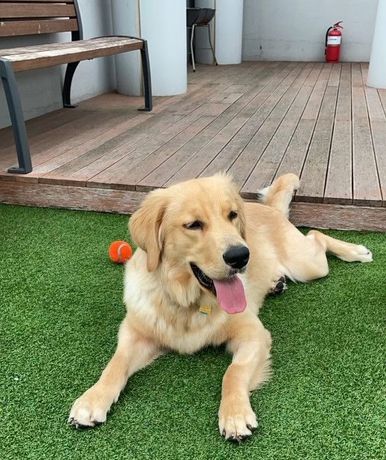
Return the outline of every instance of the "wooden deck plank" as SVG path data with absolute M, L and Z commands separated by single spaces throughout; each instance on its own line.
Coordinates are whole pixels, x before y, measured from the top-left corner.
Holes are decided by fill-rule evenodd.
M 283 158 L 276 172 L 275 178 L 290 171 L 300 176 L 306 155 L 309 147 L 319 111 L 323 100 L 325 90 L 329 79 L 330 71 L 329 66 L 320 64 L 319 73 L 318 78 L 298 125 L 293 135 Z
M 331 70 L 329 67 L 323 66 L 323 68 L 319 75 L 313 91 L 309 100 L 304 110 L 302 117 L 311 117 L 316 108 L 315 102 L 319 99 L 315 97 L 318 93 L 321 100 L 323 96 L 325 87 L 327 84 L 330 74 Z M 248 196 L 252 198 L 257 196 L 258 190 L 263 186 L 259 184 L 258 171 L 256 168 L 251 176 L 251 177 L 242 189 L 244 193 L 248 193 Z M 263 142 L 262 146 L 265 148 L 266 146 Z M 250 145 L 247 147 L 250 148 Z
M 319 202 L 323 200 L 326 178 L 326 174 L 329 158 L 336 104 L 338 89 L 336 86 L 327 86 L 321 106 L 314 131 L 301 175 L 301 184 L 297 194 L 297 198 L 307 201 Z
M 325 94 L 326 89 L 330 76 L 332 68 L 330 64 L 320 64 L 321 68 L 321 72 L 320 73 L 309 101 L 302 116 L 302 119 L 307 120 L 317 120 L 319 114 L 322 101 Z
M 271 140 L 257 162 L 248 179 L 242 188 L 243 194 L 255 194 L 258 189 L 270 185 L 275 175 L 277 169 L 286 150 L 296 128 L 316 82 L 315 75 L 310 74 L 305 80 L 278 128 Z
M 382 200 L 373 146 L 369 122 L 367 106 L 360 65 L 356 63 L 352 65 L 352 79 L 353 85 L 352 89 L 353 119 L 353 201 L 358 204 L 365 205 L 371 202 L 377 205 L 382 205 Z
M 265 187 L 272 183 L 279 165 L 286 151 L 300 120 L 302 112 L 313 88 L 303 87 L 298 94 L 297 100 L 295 100 L 292 106 L 278 129 L 256 164 L 243 188 L 243 192 L 253 193 L 257 188 Z
M 316 121 L 314 120 L 305 119 L 301 118 L 298 125 L 295 130 L 287 148 L 275 174 L 275 178 L 286 173 L 294 173 L 300 177 L 302 166 L 308 150 L 314 129 Z
M 343 63 L 342 66 L 340 83 L 338 93 L 338 97 L 335 116 L 335 119 L 339 121 L 351 121 L 351 109 L 352 111 L 351 102 L 351 63 Z
M 374 150 L 376 158 L 377 168 L 379 176 L 381 197 L 383 202 L 383 206 L 386 206 L 386 144 L 386 120 L 372 120 L 371 123 L 371 127 L 373 142 Z
M 384 111 L 386 114 L 386 89 L 378 89 L 377 91 Z
M 375 157 L 380 185 L 380 189 L 383 203 L 385 206 L 386 196 L 386 157 L 385 153 L 386 147 L 386 117 L 379 91 L 377 89 L 366 86 L 368 66 L 368 64 L 361 64 L 363 87 L 364 85 L 369 118 L 369 119 Z
M 340 83 L 341 74 L 342 64 L 338 63 L 334 63 L 333 66 L 331 70 L 330 77 L 329 77 L 327 85 L 330 86 L 332 86 L 339 87 Z
M 351 121 L 351 65 L 344 63 L 342 69 L 334 125 L 329 164 L 328 164 L 326 184 L 324 196 L 325 203 L 352 203 L 352 144 Z
M 336 120 L 334 124 L 334 129 L 331 147 L 330 159 L 328 164 L 328 168 L 323 202 L 330 203 L 343 203 L 352 204 L 352 143 L 351 122 L 342 120 Z

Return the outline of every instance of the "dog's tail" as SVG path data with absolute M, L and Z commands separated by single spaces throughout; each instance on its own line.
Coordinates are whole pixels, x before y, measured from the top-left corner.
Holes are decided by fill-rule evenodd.
M 292 198 L 295 192 L 299 187 L 299 178 L 295 174 L 289 173 L 278 178 L 269 186 L 259 191 L 259 201 L 280 211 L 288 218 L 289 212 L 289 206 L 292 200 Z

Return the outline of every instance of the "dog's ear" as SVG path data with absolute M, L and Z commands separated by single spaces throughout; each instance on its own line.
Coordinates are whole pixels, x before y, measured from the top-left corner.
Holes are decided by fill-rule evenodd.
M 161 255 L 163 247 L 163 241 L 161 227 L 168 203 L 168 195 L 166 190 L 159 189 L 152 192 L 146 197 L 141 206 L 132 216 L 129 222 L 129 228 L 133 241 L 142 249 L 147 253 L 147 267 L 149 272 L 155 271 L 159 265 L 161 259 Z

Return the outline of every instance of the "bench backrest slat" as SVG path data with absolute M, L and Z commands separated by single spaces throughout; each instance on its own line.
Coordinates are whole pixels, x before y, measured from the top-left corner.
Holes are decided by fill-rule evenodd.
M 0 37 L 5 37 L 27 35 L 33 35 L 64 32 L 74 31 L 78 31 L 78 23 L 76 19 L 62 20 L 60 19 L 56 20 L 45 20 L 23 21 L 16 21 L 0 22 Z
M 74 0 L 0 0 L 0 3 L 65 3 L 69 4 L 74 3 Z
M 22 0 L 24 1 L 16 0 L 10 1 L 0 0 L 0 37 L 28 35 L 43 34 L 63 32 L 75 32 L 79 31 L 79 25 L 78 10 L 74 0 Z
M 76 15 L 74 4 L 41 4 L 37 3 L 33 4 L 21 3 L 10 3 L 0 3 L 0 18 L 4 19 L 7 18 L 32 18 L 43 17 L 75 17 Z

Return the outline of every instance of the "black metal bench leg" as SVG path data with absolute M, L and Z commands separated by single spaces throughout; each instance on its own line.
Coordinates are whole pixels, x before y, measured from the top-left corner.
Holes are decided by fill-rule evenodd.
M 191 57 L 192 67 L 193 72 L 197 71 L 196 70 L 195 62 L 194 49 L 194 38 L 195 34 L 196 24 L 193 24 L 191 29 L 190 42 Z
M 143 48 L 140 50 L 144 80 L 144 85 L 145 107 L 139 110 L 149 111 L 153 110 L 152 109 L 152 94 L 151 77 L 150 64 L 148 50 L 147 41 L 143 40 Z
M 32 165 L 26 128 L 22 108 L 21 101 L 15 76 L 12 66 L 9 61 L 2 59 L 4 60 L 0 60 L 0 74 L 3 84 L 6 97 L 14 135 L 18 160 L 19 166 L 9 168 L 7 172 L 14 173 L 25 174 L 32 171 Z
M 74 74 L 77 67 L 79 63 L 79 61 L 77 62 L 73 62 L 68 64 L 66 69 L 64 82 L 62 94 L 64 108 L 73 108 L 77 106 L 71 104 L 71 87 Z
M 215 54 L 214 48 L 212 43 L 211 34 L 211 28 L 210 23 L 208 23 L 207 28 L 208 32 L 208 36 L 210 47 L 212 52 L 213 60 L 216 66 L 218 65 L 218 63 Z

